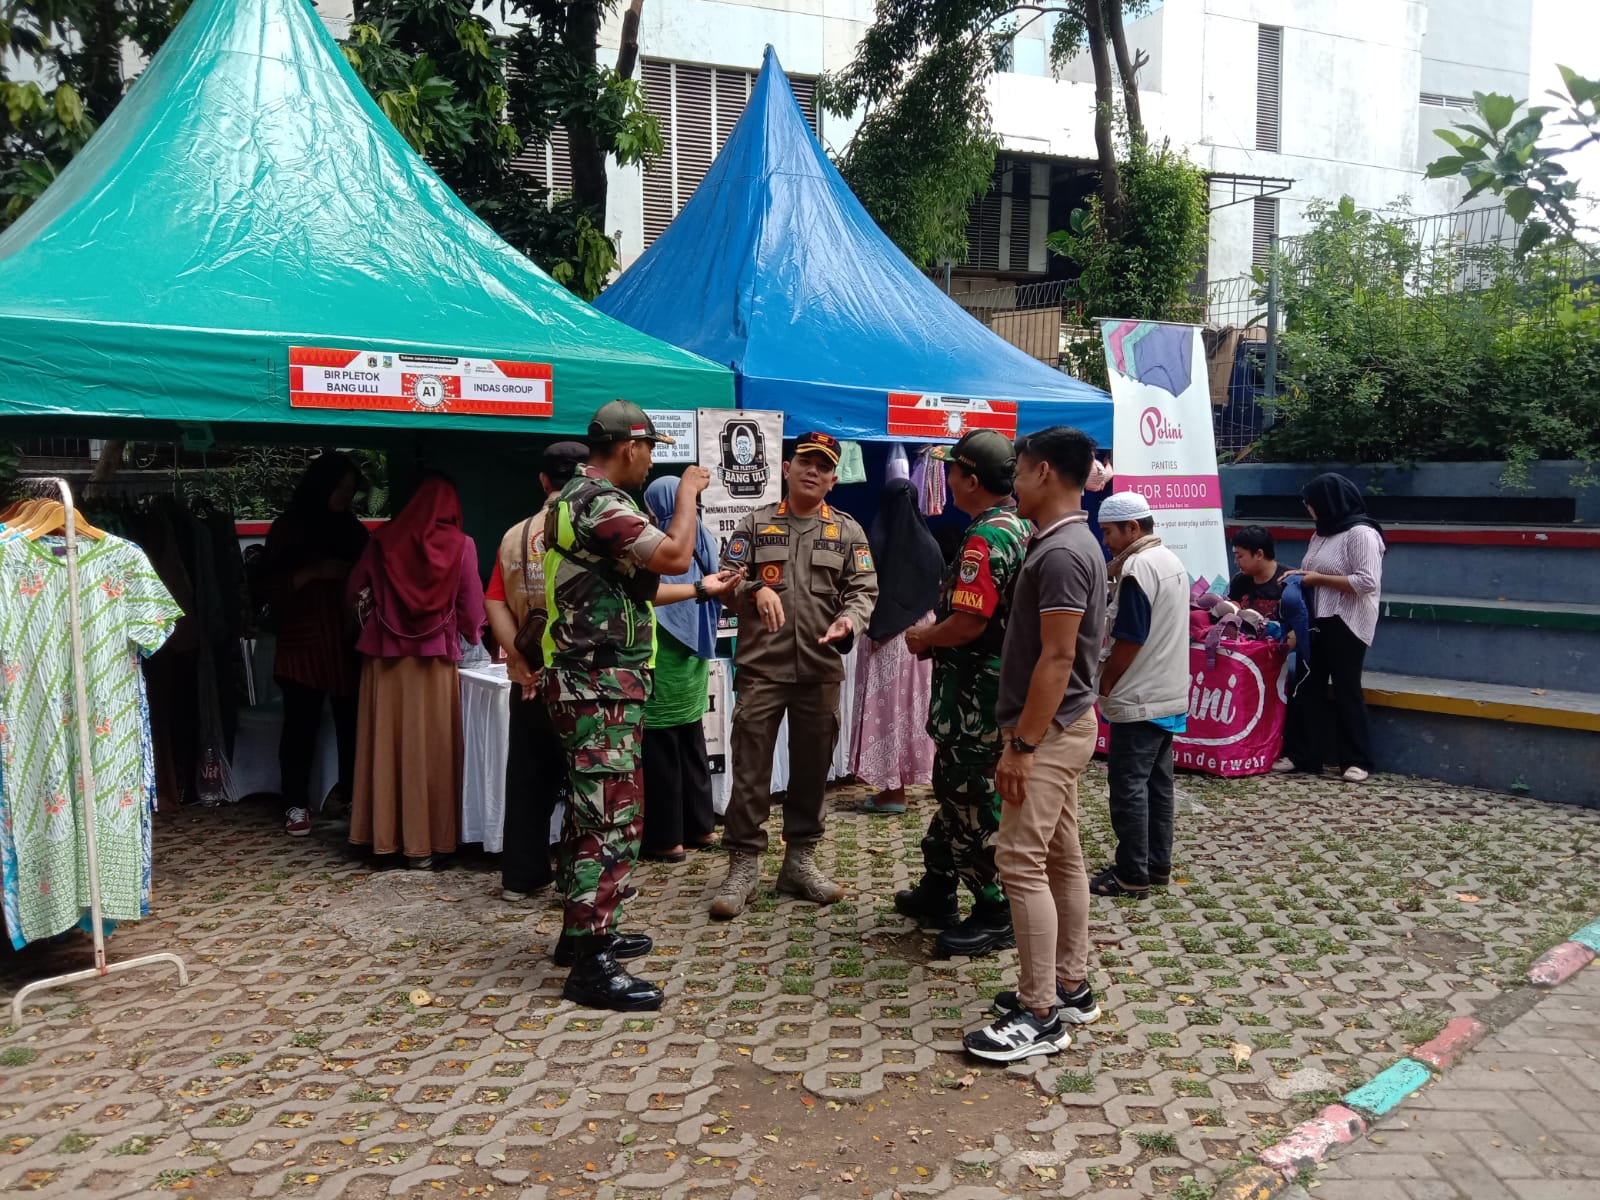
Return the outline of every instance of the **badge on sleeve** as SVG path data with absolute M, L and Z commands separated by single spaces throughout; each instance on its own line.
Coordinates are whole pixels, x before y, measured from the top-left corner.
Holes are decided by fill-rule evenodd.
M 857 544 L 854 548 L 855 565 L 857 570 L 868 571 L 875 569 L 870 549 L 867 545 Z
M 964 557 L 961 562 L 959 572 L 961 582 L 970 584 L 976 580 L 981 566 L 981 561 L 973 557 Z
M 770 587 L 777 587 L 782 584 L 784 571 L 782 562 L 767 562 L 762 564 L 759 569 L 759 577 L 764 584 Z
M 729 540 L 725 553 L 725 558 L 729 561 L 737 563 L 745 561 L 749 553 L 749 542 L 745 535 L 737 534 Z

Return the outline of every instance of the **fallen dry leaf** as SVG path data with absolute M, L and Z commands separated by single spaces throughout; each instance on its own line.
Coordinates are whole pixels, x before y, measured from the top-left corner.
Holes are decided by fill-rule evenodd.
M 1234 1042 L 1229 1045 L 1228 1049 L 1234 1060 L 1236 1067 L 1241 1067 L 1247 1063 L 1254 1049 L 1249 1045 L 1238 1042 Z
M 408 998 L 413 1005 L 419 1008 L 424 1008 L 430 1006 L 433 1001 L 430 993 L 424 988 L 418 988 L 411 991 Z
M 1467 903 L 1476 903 L 1480 901 L 1481 897 L 1476 894 L 1464 892 L 1460 892 L 1455 894 L 1455 899 L 1460 902 Z

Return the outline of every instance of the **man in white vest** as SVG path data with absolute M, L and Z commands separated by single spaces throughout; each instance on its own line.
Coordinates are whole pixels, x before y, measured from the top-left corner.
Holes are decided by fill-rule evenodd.
M 1190 691 L 1188 619 L 1190 580 L 1183 563 L 1156 535 L 1153 512 L 1144 496 L 1126 491 L 1105 499 L 1097 515 L 1106 546 L 1114 556 L 1109 567 L 1109 595 L 1099 691 L 1101 711 L 1110 728 L 1108 773 L 1110 814 L 1118 843 L 1114 863 L 1091 880 L 1091 891 L 1096 895 L 1145 897 L 1151 887 L 1170 884 L 1174 813 L 1173 736 L 1184 732 Z

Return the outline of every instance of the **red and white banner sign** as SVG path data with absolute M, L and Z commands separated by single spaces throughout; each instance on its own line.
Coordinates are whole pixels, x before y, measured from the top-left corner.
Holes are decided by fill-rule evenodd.
M 290 398 L 292 407 L 357 411 L 410 411 L 442 415 L 476 415 L 522 417 L 549 417 L 553 415 L 552 367 L 548 364 L 391 351 L 290 347 Z
M 1017 433 L 1017 407 L 1015 402 L 996 401 L 931 394 L 890 392 L 888 396 L 887 433 L 896 437 L 929 440 L 957 439 L 971 429 L 983 428 L 993 429 L 1014 440 Z

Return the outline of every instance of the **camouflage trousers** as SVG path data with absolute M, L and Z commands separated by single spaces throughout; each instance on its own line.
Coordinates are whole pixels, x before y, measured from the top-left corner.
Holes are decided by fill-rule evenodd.
M 551 720 L 567 754 L 570 789 L 558 855 L 558 881 L 565 894 L 563 932 L 569 936 L 603 935 L 612 932 L 621 903 L 635 894 L 628 881 L 639 854 L 643 819 L 643 779 L 641 741 L 644 709 L 643 700 L 565 700 L 547 701 Z
M 938 806 L 921 844 L 927 878 L 947 883 L 953 890 L 958 880 L 966 885 L 977 901 L 1003 902 L 1005 898 L 996 866 L 994 841 L 1000 825 L 1001 798 L 993 783 L 1000 747 L 962 740 L 937 743 L 931 785 Z

